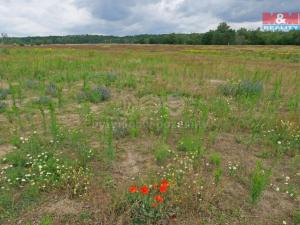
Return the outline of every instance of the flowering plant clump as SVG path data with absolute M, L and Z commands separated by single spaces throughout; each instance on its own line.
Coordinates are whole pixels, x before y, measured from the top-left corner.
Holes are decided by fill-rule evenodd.
M 300 149 L 300 127 L 293 123 L 288 121 L 283 121 L 281 120 L 279 124 L 273 129 L 271 129 L 263 131 L 263 136 L 268 138 L 271 142 L 279 151 L 279 153 L 288 153 L 292 155 L 295 155 L 297 150 Z
M 155 184 L 147 186 L 148 185 L 144 185 L 140 187 L 134 186 L 129 187 L 128 192 L 129 192 L 128 199 L 132 206 L 131 211 L 131 218 L 135 224 L 151 224 L 157 222 L 162 219 L 168 217 L 170 214 L 170 203 L 169 205 L 170 198 L 168 194 L 170 186 L 169 182 L 164 178 L 159 184 Z
M 34 132 L 34 135 L 30 137 L 22 137 L 18 140 L 20 144 L 20 148 L 9 154 L 4 158 L 0 162 L 6 165 L 0 169 L 0 192 L 16 188 L 24 188 L 28 186 L 36 187 L 39 191 L 48 191 L 54 189 L 62 189 L 68 192 L 69 195 L 73 197 L 78 196 L 82 196 L 87 190 L 89 184 L 90 174 L 88 168 L 83 167 L 77 162 L 70 162 L 60 155 L 51 149 L 46 150 L 44 146 L 40 144 L 36 132 Z
M 61 158 L 54 154 L 49 152 L 42 152 L 36 156 L 28 154 L 24 157 L 20 158 L 24 164 L 22 165 L 17 164 L 10 159 L 6 159 L 2 162 L 12 163 L 8 166 L 6 166 L 1 169 L 0 178 L 0 183 L 1 189 L 5 189 L 9 190 L 10 187 L 17 187 L 22 188 L 28 185 L 39 187 L 38 188 L 43 191 L 48 191 L 51 189 L 62 188 L 68 191 L 71 196 L 80 196 L 85 193 L 89 184 L 89 170 L 75 165 L 69 165 L 62 160 Z

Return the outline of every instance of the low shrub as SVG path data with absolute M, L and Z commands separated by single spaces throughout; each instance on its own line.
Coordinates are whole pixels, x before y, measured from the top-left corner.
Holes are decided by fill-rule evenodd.
M 128 127 L 121 124 L 116 123 L 116 124 L 113 125 L 113 137 L 117 139 L 120 139 L 125 137 L 129 135 L 130 133 Z
M 0 102 L 0 113 L 4 112 L 5 111 L 7 107 L 6 103 L 2 102 Z
M 47 96 L 40 96 L 36 101 L 35 99 L 34 103 L 40 106 L 49 106 L 52 102 L 51 98 Z
M 104 87 L 99 87 L 95 89 L 92 92 L 91 98 L 90 100 L 95 102 L 97 102 L 95 103 L 100 102 L 108 100 L 111 96 L 111 94 L 110 90 Z
M 7 97 L 9 93 L 9 90 L 7 89 L 0 89 L 0 100 L 5 100 Z
M 56 97 L 57 96 L 59 91 L 56 85 L 52 83 L 48 84 L 46 87 L 46 91 L 45 91 L 47 95 L 49 95 L 53 97 Z
M 34 89 L 38 88 L 39 84 L 40 83 L 36 80 L 33 80 L 29 79 L 31 80 L 26 80 L 25 85 L 26 88 L 29 89 Z
M 233 83 L 223 84 L 219 86 L 219 89 L 222 94 L 226 96 L 230 96 L 237 97 L 241 96 L 248 97 L 257 96 L 261 95 L 262 91 L 263 91 L 263 87 L 262 83 L 258 81 L 243 80 L 238 83 Z
M 77 100 L 80 102 L 88 101 L 92 103 L 98 103 L 106 101 L 111 98 L 111 93 L 109 89 L 105 87 L 98 87 L 92 90 L 87 90 L 80 92 L 78 96 L 77 95 Z

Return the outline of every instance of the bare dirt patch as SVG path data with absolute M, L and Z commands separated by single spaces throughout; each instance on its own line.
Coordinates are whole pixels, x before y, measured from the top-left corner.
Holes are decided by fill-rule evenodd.
M 79 213 L 82 209 L 83 207 L 81 203 L 68 199 L 64 199 L 59 201 L 58 202 L 52 203 L 44 208 L 44 212 L 47 213 L 63 216 L 62 215 L 74 214 L 74 215 Z
M 150 137 L 146 138 L 140 139 L 135 143 L 129 142 L 125 140 L 121 140 L 118 144 L 118 148 L 124 153 L 120 158 L 115 164 L 115 174 L 117 178 L 126 180 L 131 179 L 138 175 L 143 176 L 143 174 L 147 174 L 149 170 L 154 167 L 154 160 L 153 155 L 149 154 L 152 148 L 154 140 Z
M 218 86 L 224 84 L 226 84 L 226 81 L 222 80 L 212 79 L 208 81 L 209 84 L 213 86 Z
M 168 99 L 167 103 L 170 110 L 170 115 L 176 117 L 176 116 L 180 116 L 182 113 L 184 109 L 185 103 L 183 99 L 179 97 L 175 96 L 169 96 Z
M 239 143 L 235 140 L 235 136 L 231 134 L 222 134 L 222 135 L 218 137 L 214 145 L 213 144 L 213 149 L 221 153 L 223 161 L 227 162 L 226 163 L 230 161 L 235 163 L 239 163 L 245 167 L 246 168 L 254 168 L 258 159 L 258 158 L 254 156 L 256 152 L 260 152 L 258 151 L 260 150 L 252 146 L 248 147 L 240 143 Z
M 61 124 L 67 127 L 76 127 L 80 126 L 81 121 L 80 120 L 80 116 L 77 114 L 73 113 L 69 113 L 69 114 L 60 115 L 59 114 L 58 119 L 60 123 Z
M 4 145 L 0 145 L 0 158 L 2 158 L 7 154 L 13 150 L 13 146 L 8 144 L 2 144 Z

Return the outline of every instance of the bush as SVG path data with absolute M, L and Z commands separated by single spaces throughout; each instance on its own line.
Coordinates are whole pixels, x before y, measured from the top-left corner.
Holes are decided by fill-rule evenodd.
M 46 94 L 51 96 L 56 97 L 58 94 L 58 89 L 56 85 L 52 83 L 50 83 L 50 84 L 46 86 Z
M 25 83 L 25 87 L 29 89 L 35 89 L 39 86 L 39 82 L 36 80 L 27 80 Z
M 47 96 L 40 96 L 39 99 L 35 100 L 35 101 L 34 103 L 41 106 L 48 106 L 50 105 L 52 101 L 50 100 L 52 99 Z
M 248 97 L 257 96 L 261 95 L 261 94 L 263 90 L 263 86 L 261 82 L 257 81 L 244 80 L 238 83 L 234 83 L 224 84 L 219 86 L 219 89 L 222 94 L 226 96 L 231 96 L 236 97 L 243 96 Z
M 262 93 L 263 89 L 263 85 L 258 81 L 252 82 L 254 81 L 245 80 L 240 82 L 237 91 L 237 95 L 251 96 L 260 95 Z
M 121 125 L 117 123 L 113 125 L 113 137 L 117 139 L 120 139 L 125 137 L 129 135 L 129 129 L 125 126 Z
M 78 101 L 81 102 L 88 101 L 93 103 L 97 103 L 102 102 L 107 100 L 111 97 L 110 90 L 104 87 L 99 87 L 89 91 L 91 90 L 86 90 L 81 92 L 77 97 Z

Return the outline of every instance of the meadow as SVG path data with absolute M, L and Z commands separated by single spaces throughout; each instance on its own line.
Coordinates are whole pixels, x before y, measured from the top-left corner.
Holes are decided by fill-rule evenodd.
M 300 47 L 290 46 L 181 46 L 156 45 L 51 45 L 35 47 L 0 46 L 0 224 L 44 225 L 87 224 L 115 225 L 136 224 L 221 225 L 225 224 L 254 225 L 300 224 Z

